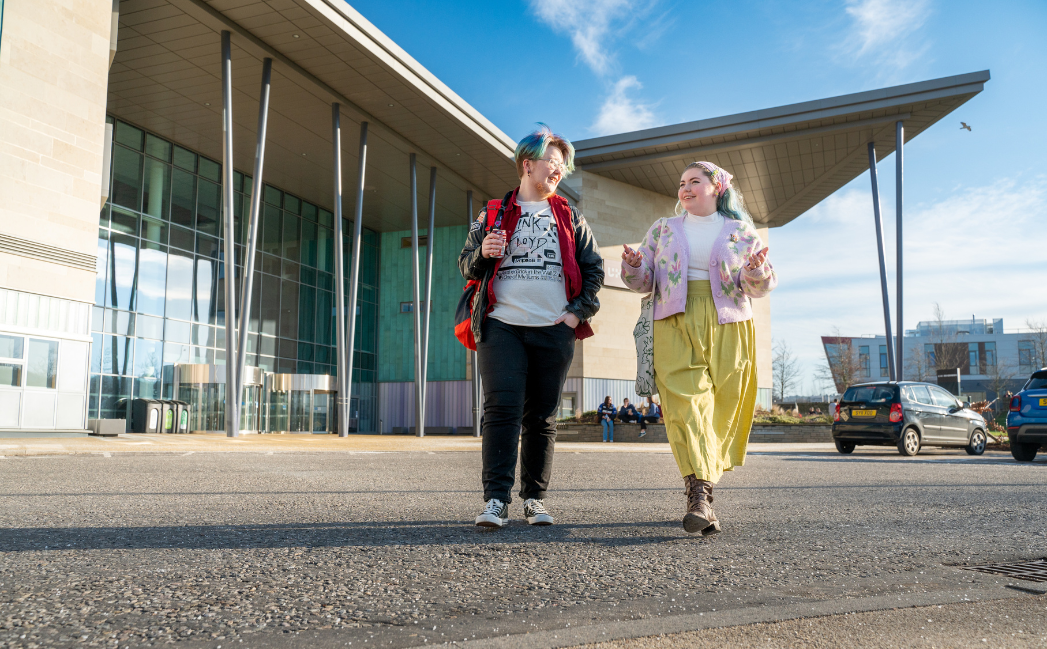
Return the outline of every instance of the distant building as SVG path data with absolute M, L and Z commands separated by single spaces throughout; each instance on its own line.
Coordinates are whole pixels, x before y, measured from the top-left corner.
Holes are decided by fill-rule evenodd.
M 914 330 L 907 330 L 903 341 L 905 361 L 901 378 L 934 382 L 937 369 L 960 369 L 961 392 L 972 400 L 995 399 L 999 393 L 1019 390 L 1031 372 L 1044 366 L 1044 342 L 1047 332 L 1027 331 L 1005 332 L 1003 319 L 977 319 L 973 317 L 965 320 L 921 321 Z M 887 346 L 885 335 L 852 337 L 822 337 L 823 346 L 838 391 L 842 391 L 851 383 L 887 379 L 889 375 Z

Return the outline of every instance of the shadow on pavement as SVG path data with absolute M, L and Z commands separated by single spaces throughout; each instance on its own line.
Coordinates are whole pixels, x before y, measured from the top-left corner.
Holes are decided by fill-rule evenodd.
M 0 552 L 52 551 L 95 549 L 245 549 L 260 548 L 418 546 L 474 544 L 513 544 L 531 542 L 549 542 L 591 544 L 612 547 L 651 545 L 691 538 L 681 530 L 677 521 L 630 522 L 598 524 L 562 524 L 546 527 L 531 527 L 521 520 L 514 520 L 504 528 L 495 530 L 478 528 L 467 522 L 449 521 L 416 521 L 251 525 L 194 525 L 180 526 L 52 528 L 0 528 Z M 607 531 L 634 527 L 639 535 L 619 536 L 591 536 L 595 532 Z M 680 530 L 672 536 L 663 534 L 666 529 Z

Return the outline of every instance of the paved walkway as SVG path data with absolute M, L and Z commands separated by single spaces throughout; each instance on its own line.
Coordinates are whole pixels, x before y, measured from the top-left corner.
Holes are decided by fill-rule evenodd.
M 9 457 L 44 455 L 62 455 L 120 453 L 199 453 L 222 452 L 262 453 L 313 452 L 398 452 L 407 451 L 424 452 L 479 451 L 481 440 L 470 436 L 429 436 L 422 438 L 405 435 L 353 435 L 343 438 L 333 435 L 248 435 L 232 438 L 217 434 L 170 435 L 166 434 L 127 434 L 113 437 L 0 438 L 0 456 Z M 589 452 L 643 452 L 670 453 L 668 444 L 646 443 L 589 443 L 559 442 L 556 449 L 565 451 L 582 450 Z M 789 444 L 789 450 L 833 450 L 832 444 Z M 749 447 L 755 450 L 780 448 L 779 444 L 754 444 Z
M 753 449 L 745 466 L 725 476 L 715 491 L 724 533 L 703 540 L 682 531 L 683 486 L 669 451 L 656 445 L 559 444 L 549 504 L 558 521 L 553 527 L 533 528 L 520 521 L 520 502 L 511 504 L 514 521 L 503 530 L 481 531 L 471 523 L 480 508 L 479 455 L 473 438 L 309 437 L 132 436 L 105 440 L 0 440 L 27 456 L 5 455 L 0 467 L 0 647 L 71 646 L 303 647 L 409 647 L 452 642 L 497 647 L 559 647 L 614 640 L 617 646 L 686 646 L 694 630 L 718 628 L 726 646 L 754 642 L 764 630 L 803 631 L 811 620 L 846 647 L 847 613 L 980 602 L 968 615 L 1022 609 L 1029 624 L 1008 623 L 1007 633 L 1044 629 L 1035 616 L 1045 585 L 963 570 L 958 566 L 1040 558 L 1047 546 L 1047 462 L 1020 464 L 998 451 L 979 457 L 934 449 L 906 459 L 891 449 L 862 449 L 846 457 L 825 446 L 765 445 Z M 963 646 L 973 625 L 935 631 L 938 644 Z M 661 633 L 677 645 L 651 645 Z M 1007 647 L 1000 633 L 980 636 Z M 914 631 L 915 617 L 898 627 Z M 905 630 L 906 646 L 920 644 Z

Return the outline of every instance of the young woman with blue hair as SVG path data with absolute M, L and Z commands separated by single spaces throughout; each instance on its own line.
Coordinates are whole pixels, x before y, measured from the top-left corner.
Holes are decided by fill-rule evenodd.
M 743 464 L 756 402 L 756 351 L 751 299 L 768 295 L 778 285 L 776 275 L 739 191 L 731 185 L 732 175 L 711 162 L 691 162 L 681 175 L 676 216 L 656 220 L 637 251 L 626 246 L 622 256 L 622 281 L 634 291 L 653 294 L 653 368 L 669 442 L 685 484 L 688 506 L 682 524 L 688 533 L 715 534 L 722 528 L 712 508 L 712 489 L 723 473 Z
M 471 227 L 459 259 L 459 268 L 464 278 L 481 282 L 472 305 L 469 327 L 475 341 L 484 394 L 482 458 L 485 507 L 475 521 L 481 527 L 502 527 L 509 519 L 509 507 L 519 453 L 524 518 L 532 525 L 550 525 L 555 520 L 544 502 L 551 474 L 560 396 L 573 356 L 575 341 L 594 334 L 588 320 L 600 309 L 597 294 L 604 280 L 603 262 L 593 234 L 581 214 L 555 193 L 559 183 L 573 170 L 574 147 L 569 142 L 543 126 L 519 141 L 515 155 L 520 184 L 500 201 L 490 202 Z

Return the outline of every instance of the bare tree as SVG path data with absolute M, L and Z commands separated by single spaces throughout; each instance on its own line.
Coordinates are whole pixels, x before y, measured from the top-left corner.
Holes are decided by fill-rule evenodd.
M 1003 408 L 1007 408 L 1009 404 L 1001 402 L 1002 396 L 1008 389 L 1015 378 L 1017 373 L 1014 367 L 998 358 L 994 364 L 986 364 L 987 386 L 996 396 L 997 402 L 994 407 L 994 411 L 998 413 Z
M 964 367 L 968 362 L 968 353 L 966 344 L 957 342 L 957 335 L 955 329 L 946 324 L 944 312 L 939 303 L 934 303 L 934 318 L 930 332 L 930 337 L 934 347 L 934 369 L 950 370 Z
M 916 346 L 910 344 L 907 358 L 905 364 L 905 374 L 909 380 L 934 382 L 936 378 L 935 373 L 935 368 L 928 358 L 922 345 Z
M 1025 322 L 1026 327 L 1030 330 L 1029 335 L 1033 345 L 1033 349 L 1035 358 L 1033 359 L 1035 367 L 1040 368 L 1047 367 L 1047 320 L 1039 320 L 1027 319 Z
M 836 391 L 842 393 L 851 385 L 857 382 L 863 377 L 861 365 L 852 343 L 852 338 L 841 336 L 838 327 L 834 327 L 832 336 L 821 338 L 827 355 L 823 365 L 816 370 L 816 378 L 826 385 L 832 384 Z
M 772 360 L 772 368 L 774 389 L 777 396 L 777 402 L 781 403 L 788 391 L 796 385 L 799 379 L 801 372 L 799 360 L 792 353 L 786 341 L 780 341 L 775 344 Z

